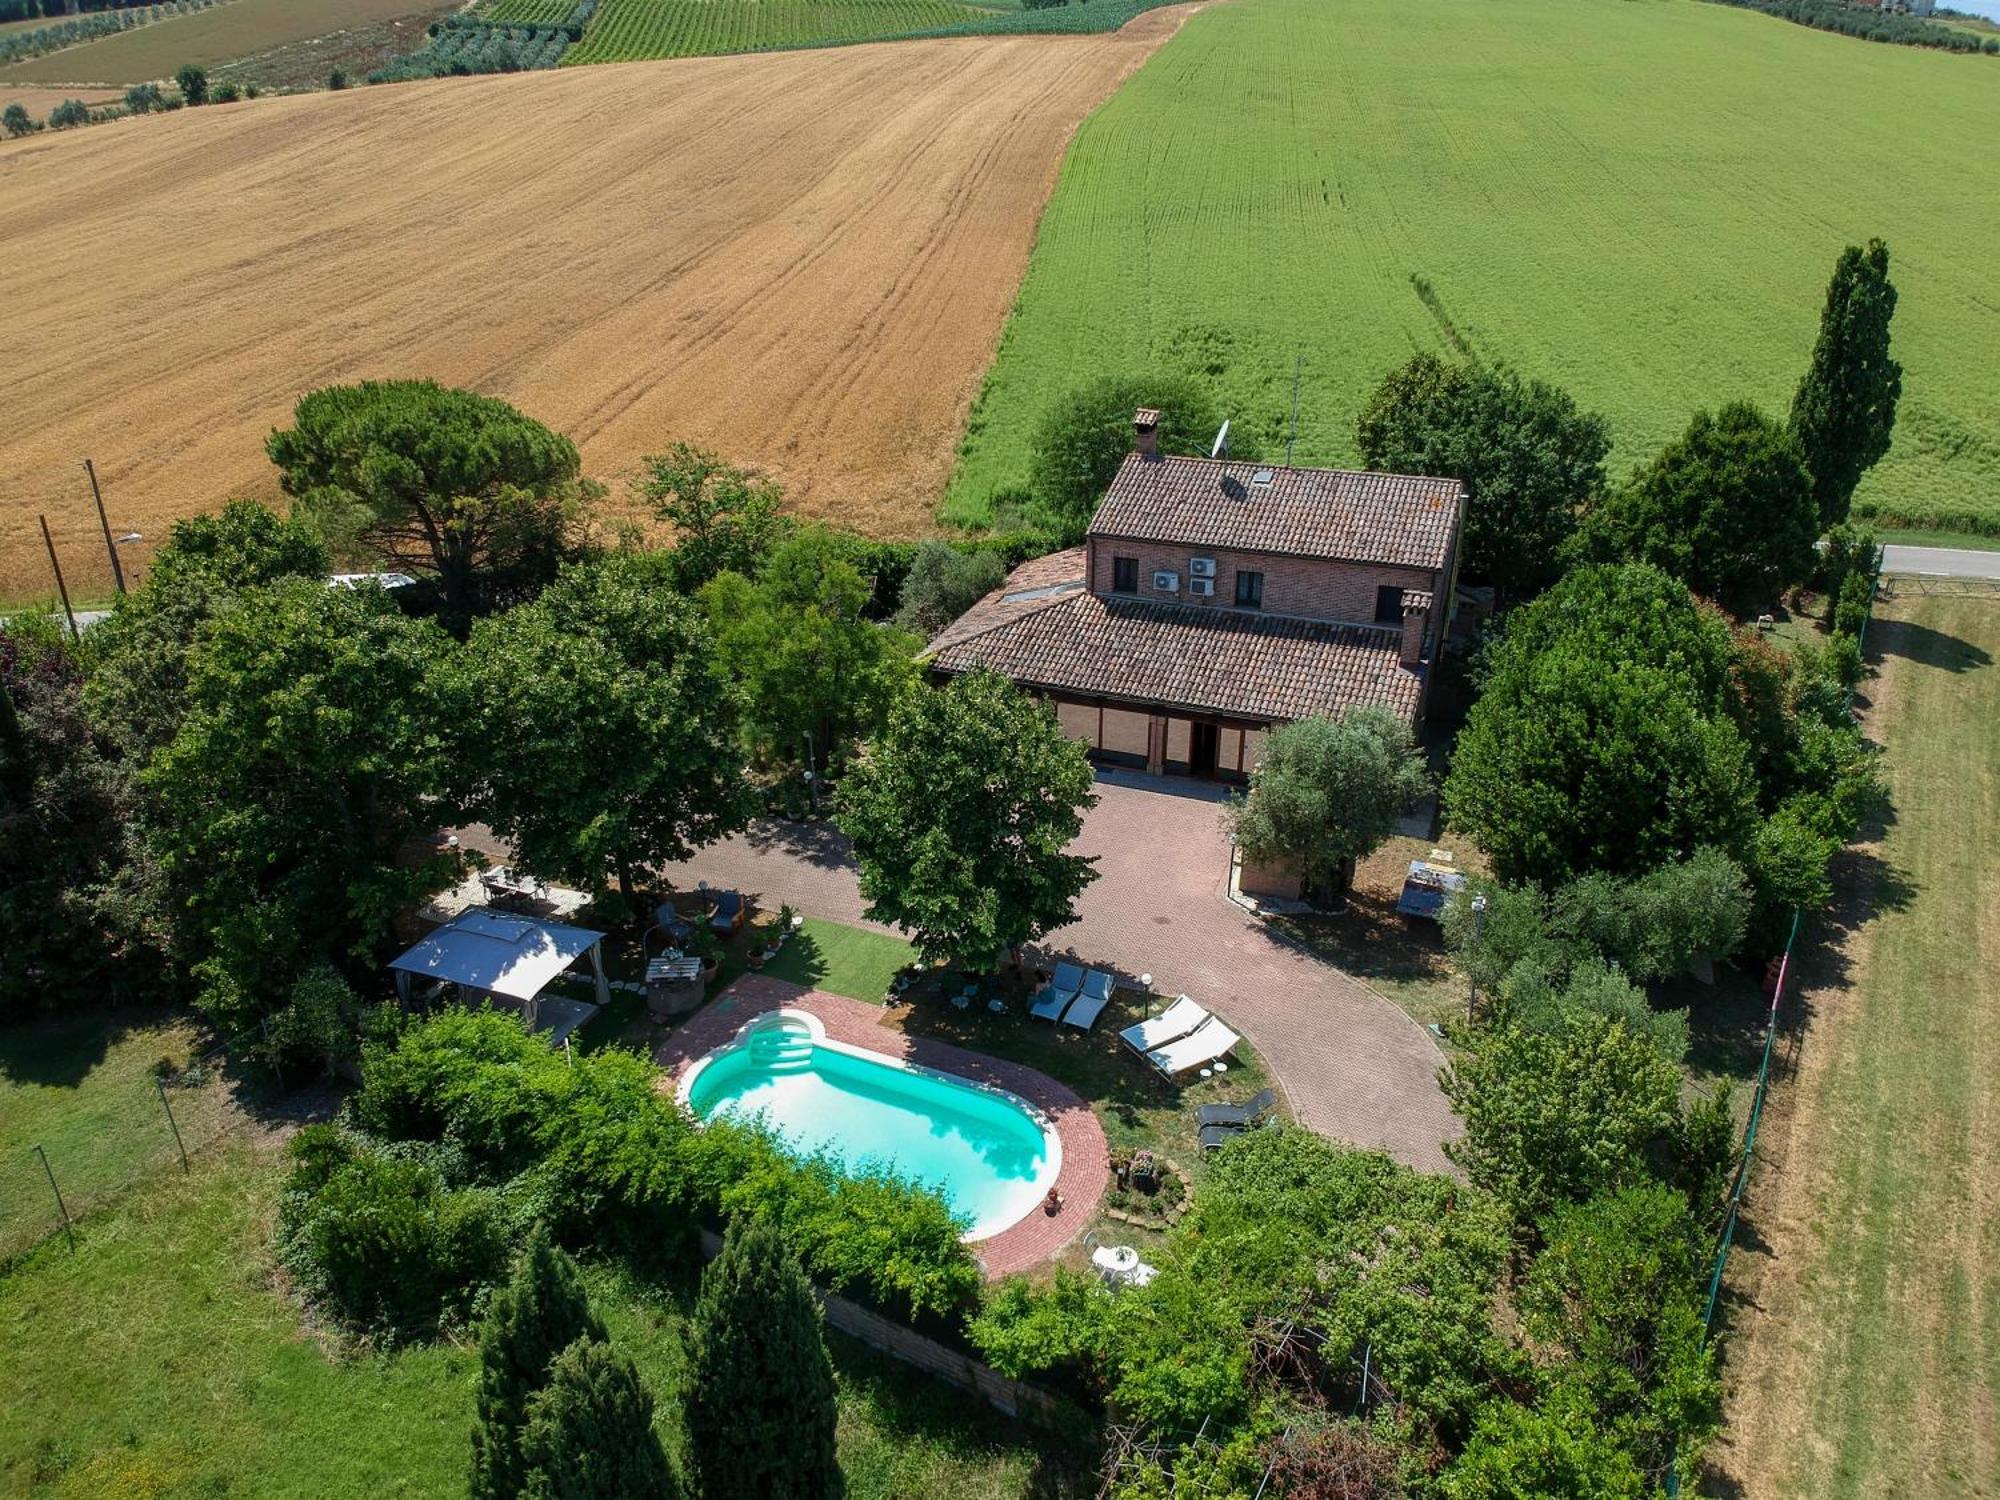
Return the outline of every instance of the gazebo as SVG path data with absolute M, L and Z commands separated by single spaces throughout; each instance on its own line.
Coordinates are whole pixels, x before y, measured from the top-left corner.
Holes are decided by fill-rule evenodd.
M 609 986 L 600 955 L 604 933 L 474 906 L 435 929 L 390 963 L 400 996 L 408 1002 L 415 978 L 450 982 L 468 997 L 519 1009 L 531 1029 L 543 1023 L 541 992 L 586 954 L 590 957 L 598 1005 L 609 1004 Z M 558 1035 L 566 1034 L 594 1011 L 589 1005 L 552 996 L 548 1020 Z

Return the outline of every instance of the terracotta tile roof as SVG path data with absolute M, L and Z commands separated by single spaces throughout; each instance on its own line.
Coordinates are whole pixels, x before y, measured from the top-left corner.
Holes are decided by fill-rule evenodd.
M 1427 611 L 1433 606 L 1433 594 L 1427 590 L 1405 589 L 1401 597 L 1401 604 L 1404 612 L 1419 611 Z
M 1317 558 L 1374 562 L 1435 569 L 1443 567 L 1456 523 L 1462 487 L 1458 480 L 1173 457 L 1146 459 L 1135 453 L 1124 459 L 1090 525 L 1091 533 L 1195 547 L 1234 548 Z M 1256 483 L 1259 473 L 1270 475 L 1268 483 Z
M 1261 721 L 1282 721 L 1374 704 L 1414 719 L 1422 678 L 1399 661 L 1400 631 L 1093 594 L 1082 589 L 1083 553 L 1078 549 L 1028 563 L 933 641 L 928 653 L 931 666 L 954 674 L 982 665 L 1031 687 L 1084 696 L 1174 706 Z

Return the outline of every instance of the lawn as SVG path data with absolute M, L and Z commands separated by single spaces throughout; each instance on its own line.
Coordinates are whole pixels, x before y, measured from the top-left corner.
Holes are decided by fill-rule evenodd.
M 1876 838 L 1850 859 L 1845 900 L 1803 965 L 1805 1029 L 1784 1047 L 1797 1071 L 1776 1090 L 1744 1237 L 1730 1272 L 1737 1331 L 1730 1355 L 1730 1435 L 1716 1462 L 1736 1492 L 1769 1497 L 1996 1496 L 2000 1482 L 2000 1176 L 1993 1171 L 1994 1125 L 2000 1114 L 2000 859 L 2000 601 L 1915 597 L 1882 605 L 1868 638 L 1881 675 L 1867 686 L 1869 732 L 1884 744 L 1892 810 Z
M 915 949 L 899 938 L 856 927 L 815 918 L 806 918 L 775 959 L 765 964 L 763 972 L 771 977 L 871 1003 L 882 1003 L 898 972 L 915 961 Z
M 307 1328 L 283 1289 L 268 1243 L 282 1164 L 273 1153 L 234 1146 L 203 1156 L 189 1179 L 172 1172 L 84 1225 L 77 1254 L 52 1241 L 0 1281 L 0 1492 L 82 1497 L 235 1493 L 263 1497 L 432 1496 L 462 1492 L 472 1405 L 473 1351 L 461 1343 L 425 1343 L 388 1351 L 344 1351 Z M 839 1338 L 833 1345 L 841 1380 L 840 1450 L 852 1500 L 945 1495 L 983 1500 L 1073 1493 L 1059 1467 L 1068 1461 L 1005 1419 Z M 669 1446 L 679 1447 L 674 1394 L 683 1368 L 681 1329 L 689 1289 L 645 1281 L 613 1265 L 587 1268 L 593 1296 L 615 1340 L 633 1357 L 657 1395 Z
M 1950 529 L 2000 531 L 2000 315 L 1987 270 L 2000 235 L 2000 156 L 1964 147 L 2000 135 L 2000 60 L 1872 45 L 1741 10 L 1680 0 L 1415 1 L 1390 7 L 1351 0 L 1237 0 L 1203 9 L 1080 129 L 1065 162 L 1013 315 L 974 409 L 942 515 L 950 523 L 988 520 L 994 495 L 1024 481 L 1027 443 L 1038 416 L 1058 393 L 1095 374 L 1160 366 L 1214 370 L 1236 433 L 1282 456 L 1296 356 L 1303 356 L 1297 459 L 1352 463 L 1355 415 L 1375 381 L 1414 352 L 1463 346 L 1559 384 L 1611 420 L 1619 473 L 1683 428 L 1692 410 L 1741 395 L 1783 412 L 1814 339 L 1826 281 L 1841 246 L 1880 234 L 1890 243 L 1901 297 L 1894 347 L 1907 372 L 1894 449 L 1861 488 L 1862 508 Z M 1895 118 L 1923 118 L 1918 133 L 1879 129 Z

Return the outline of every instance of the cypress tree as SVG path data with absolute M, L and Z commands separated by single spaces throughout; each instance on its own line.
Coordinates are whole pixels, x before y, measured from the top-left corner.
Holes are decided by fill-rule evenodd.
M 834 1376 L 823 1338 L 821 1313 L 802 1268 L 771 1226 L 731 1225 L 722 1253 L 705 1271 L 691 1322 L 686 1426 L 690 1457 L 706 1500 L 839 1500 L 845 1489 L 835 1450 L 836 1410 Z
M 529 1500 L 674 1500 L 679 1491 L 653 1424 L 654 1402 L 630 1360 L 600 1339 L 586 1336 L 569 1345 L 550 1365 L 547 1384 L 530 1398 L 520 1440 L 523 1481 L 520 1493 Z
M 581 1338 L 604 1339 L 604 1330 L 592 1312 L 574 1262 L 550 1241 L 545 1229 L 536 1227 L 508 1285 L 496 1294 L 480 1333 L 480 1366 L 470 1485 L 471 1500 L 514 1500 L 523 1486 L 521 1439 L 531 1396 L 547 1382 L 554 1358 Z
M 1829 286 L 1818 337 L 1808 369 L 1795 396 L 1790 420 L 1811 474 L 1822 530 L 1846 520 L 1852 496 L 1863 474 L 1888 452 L 1901 388 L 1901 365 L 1889 356 L 1890 326 L 1898 296 L 1888 277 L 1889 256 L 1885 243 L 1874 238 L 1865 250 L 1850 245 L 1840 255 Z

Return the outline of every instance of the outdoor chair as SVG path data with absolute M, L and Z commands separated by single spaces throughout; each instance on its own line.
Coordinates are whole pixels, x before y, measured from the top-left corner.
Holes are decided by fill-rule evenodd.
M 1272 1110 L 1277 1101 L 1275 1089 L 1266 1088 L 1244 1104 L 1212 1104 L 1201 1106 L 1197 1112 L 1197 1124 L 1203 1127 L 1219 1126 L 1245 1128 L 1255 1123 Z
M 1065 962 L 1057 962 L 1052 979 L 1042 990 L 1028 1012 L 1032 1017 L 1055 1022 L 1077 996 L 1084 982 L 1084 975 L 1080 966 Z
M 1121 1030 L 1120 1037 L 1129 1048 L 1142 1055 L 1190 1033 L 1210 1019 L 1210 1012 L 1183 993 L 1163 1014 L 1140 1022 Z
M 1188 1036 L 1148 1053 L 1147 1060 L 1164 1076 L 1171 1077 L 1186 1071 L 1212 1063 L 1223 1057 L 1240 1041 L 1240 1037 L 1212 1015 L 1209 1020 Z
M 1112 998 L 1115 986 L 1114 975 L 1092 969 L 1086 976 L 1080 993 L 1074 1002 L 1061 1016 L 1061 1023 L 1086 1030 L 1090 1029 Z
M 742 894 L 736 891 L 722 891 L 715 894 L 715 908 L 708 924 L 715 930 L 726 933 L 735 931 L 743 925 L 747 910 L 747 904 Z

